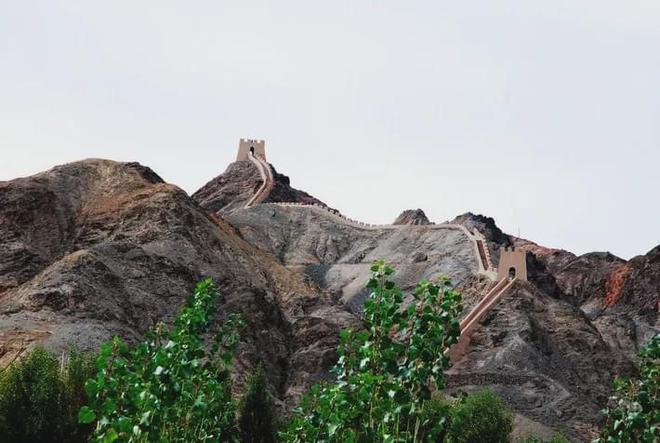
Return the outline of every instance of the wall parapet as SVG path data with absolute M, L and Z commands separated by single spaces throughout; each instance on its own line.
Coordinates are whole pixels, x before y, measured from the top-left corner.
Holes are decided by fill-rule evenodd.
M 241 138 L 239 142 L 239 146 L 236 161 L 250 161 L 249 154 L 252 153 L 266 160 L 265 147 L 265 140 Z

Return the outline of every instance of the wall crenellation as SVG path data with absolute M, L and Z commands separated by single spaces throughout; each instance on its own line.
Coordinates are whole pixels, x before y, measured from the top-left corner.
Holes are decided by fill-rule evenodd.
M 258 156 L 265 160 L 266 160 L 265 151 L 265 140 L 261 139 L 257 139 L 241 138 L 239 142 L 239 146 L 238 153 L 236 161 L 248 161 L 250 152 L 253 152 L 255 156 Z
M 505 247 L 501 250 L 498 268 L 498 280 L 510 277 L 512 272 L 515 277 L 520 280 L 527 281 L 526 251 L 517 249 L 513 246 L 509 247 Z

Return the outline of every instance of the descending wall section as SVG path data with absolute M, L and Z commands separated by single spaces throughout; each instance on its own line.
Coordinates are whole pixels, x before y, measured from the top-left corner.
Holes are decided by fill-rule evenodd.
M 290 184 L 290 179 L 285 175 L 277 172 L 275 168 L 256 154 L 256 160 L 261 160 L 258 167 L 249 157 L 244 161 L 239 161 L 229 164 L 224 172 L 208 182 L 192 195 L 193 199 L 206 209 L 220 216 L 236 210 L 243 209 L 248 201 L 252 199 L 264 185 L 265 180 L 263 175 L 264 171 L 271 174 L 273 186 L 262 201 L 281 202 L 294 202 L 324 205 L 324 203 L 305 192 L 294 188 Z
M 256 192 L 245 205 L 246 209 L 256 204 L 262 203 L 267 199 L 275 184 L 272 170 L 269 164 L 259 155 L 249 152 L 248 155 L 249 160 L 256 166 L 259 171 L 260 177 L 261 175 L 262 184 Z
M 511 279 L 505 278 L 498 281 L 492 288 L 477 304 L 461 322 L 460 327 L 461 334 L 458 343 L 452 347 L 449 354 L 452 361 L 456 361 L 463 357 L 466 353 L 469 345 L 471 336 L 475 329 L 479 326 L 479 322 L 490 309 L 502 298 L 515 282 L 516 278 Z

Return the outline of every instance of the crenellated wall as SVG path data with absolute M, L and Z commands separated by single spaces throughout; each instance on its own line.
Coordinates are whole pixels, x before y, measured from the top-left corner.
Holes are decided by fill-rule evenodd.
M 240 139 L 237 161 L 250 161 L 254 163 L 260 173 L 262 184 L 255 194 L 245 203 L 245 208 L 249 208 L 256 204 L 263 203 L 268 197 L 274 186 L 274 178 L 271 168 L 265 158 L 265 140 Z M 406 225 L 427 229 L 457 229 L 463 232 L 473 244 L 478 266 L 478 272 L 494 280 L 497 271 L 493 266 L 485 237 L 476 229 L 472 232 L 462 225 L 456 224 L 443 223 L 441 224 L 419 225 Z M 332 216 L 338 220 L 360 229 L 403 229 L 404 225 L 373 225 L 348 218 L 338 211 L 319 204 L 310 204 L 291 202 L 277 202 L 272 204 L 282 207 L 298 207 L 321 211 Z M 526 270 L 524 278 L 526 281 Z
M 260 157 L 266 161 L 265 150 L 265 140 L 249 139 L 245 139 L 241 138 L 239 142 L 239 146 L 238 153 L 236 161 L 250 161 L 249 155 L 252 150 L 256 156 Z

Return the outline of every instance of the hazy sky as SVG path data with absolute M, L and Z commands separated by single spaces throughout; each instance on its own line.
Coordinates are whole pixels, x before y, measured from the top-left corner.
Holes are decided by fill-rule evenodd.
M 373 223 L 391 222 L 402 209 L 422 207 L 433 221 L 443 221 L 468 210 L 492 216 L 502 229 L 546 245 L 580 253 L 604 249 L 626 258 L 646 252 L 660 242 L 660 1 L 579 0 L 513 1 L 234 1 L 56 1 L 0 0 L 0 180 L 31 174 L 62 163 L 90 157 L 142 162 L 190 194 L 233 162 L 240 137 L 265 138 L 268 160 L 290 177 L 294 186 L 309 192 L 353 218 Z

